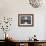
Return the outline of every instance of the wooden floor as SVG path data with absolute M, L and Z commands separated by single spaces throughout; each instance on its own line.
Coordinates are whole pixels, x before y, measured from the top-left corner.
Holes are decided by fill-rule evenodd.
M 12 44 L 9 44 L 4 40 L 0 40 L 0 46 L 16 46 Z
M 0 46 L 21 46 L 23 43 L 24 45 L 23 46 L 46 46 L 46 40 L 42 41 L 29 41 L 31 42 L 25 41 L 18 41 L 14 42 L 2 40 L 0 40 Z

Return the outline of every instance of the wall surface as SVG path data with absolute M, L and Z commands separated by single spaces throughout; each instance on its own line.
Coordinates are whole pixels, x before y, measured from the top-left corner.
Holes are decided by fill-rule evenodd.
M 45 29 L 46 30 L 45 26 L 45 22 L 46 10 L 46 5 L 42 6 L 44 7 L 34 8 L 30 5 L 28 0 L 0 0 L 0 21 L 4 16 L 8 17 L 12 17 L 13 18 L 12 23 L 12 27 L 11 25 L 10 31 L 7 32 L 11 34 L 9 35 L 13 35 L 11 36 L 13 37 L 17 40 L 28 40 L 30 38 L 28 37 L 32 37 L 35 33 L 37 35 L 37 39 L 42 40 L 46 40 L 46 36 L 45 33 L 46 35 L 45 31 L 46 33 Z M 34 14 L 34 26 L 32 27 L 19 27 L 18 24 L 18 14 Z M 5 34 L 3 32 L 0 28 L 0 39 L 4 39 L 3 35 Z

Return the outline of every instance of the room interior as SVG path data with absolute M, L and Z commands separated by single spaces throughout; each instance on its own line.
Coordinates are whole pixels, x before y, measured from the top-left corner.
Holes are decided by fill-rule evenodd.
M 46 46 L 46 1 L 44 0 L 39 1 L 41 0 L 0 0 L 0 45 L 3 46 Z

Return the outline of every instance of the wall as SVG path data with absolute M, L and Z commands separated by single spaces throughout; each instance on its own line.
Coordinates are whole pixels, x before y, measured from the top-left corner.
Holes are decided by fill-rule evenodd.
M 46 10 L 46 6 L 45 6 L 38 8 L 34 8 L 30 6 L 32 5 L 30 5 L 28 0 L 0 0 L 0 18 L 5 16 L 8 17 L 12 17 L 13 19 L 12 25 L 10 31 L 7 32 L 11 34 L 9 35 L 13 35 L 11 36 L 17 39 L 15 40 L 26 40 L 30 38 L 28 37 L 32 37 L 35 33 L 37 35 L 37 39 L 41 40 L 45 40 L 46 39 L 45 36 L 46 32 L 45 34 L 45 20 L 44 22 L 45 18 L 46 12 L 45 14 Z M 19 27 L 18 24 L 18 14 L 34 14 L 34 26 L 32 27 Z M 4 35 L 3 31 L 0 31 L 0 35 L 2 35 L 2 32 Z M 4 39 L 4 37 L 0 36 L 0 39 Z

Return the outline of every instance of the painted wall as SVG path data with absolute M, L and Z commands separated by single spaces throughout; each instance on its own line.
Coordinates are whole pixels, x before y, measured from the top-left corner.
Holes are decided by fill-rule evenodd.
M 26 40 L 30 38 L 28 37 L 32 37 L 35 33 L 37 35 L 37 39 L 41 40 L 45 40 L 46 39 L 45 36 L 46 36 L 45 33 L 46 35 L 45 30 L 45 21 L 46 9 L 46 5 L 45 5 L 42 7 L 38 8 L 34 8 L 30 5 L 28 0 L 0 0 L 0 19 L 4 17 L 4 16 L 8 17 L 12 17 L 13 18 L 12 25 L 10 29 L 11 30 L 7 32 L 11 35 L 13 35 L 10 37 L 14 37 L 14 40 L 16 37 L 16 40 Z M 19 27 L 18 24 L 18 14 L 34 14 L 34 26 L 32 27 Z M 5 38 L 1 36 L 4 34 L 3 31 L 2 32 L 0 28 L 0 36 L 1 34 L 0 39 L 4 39 Z

